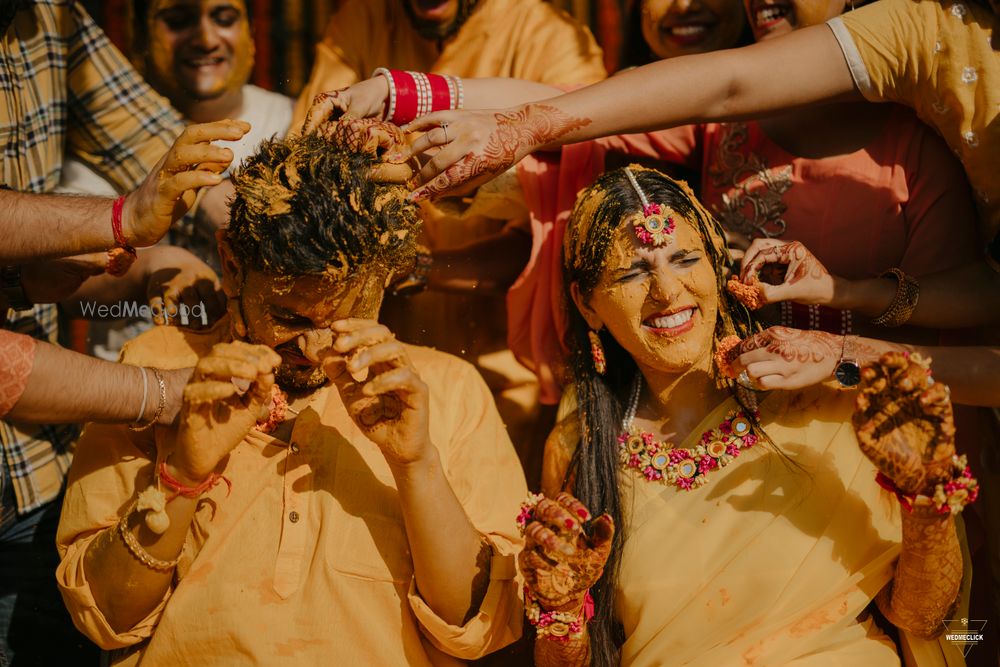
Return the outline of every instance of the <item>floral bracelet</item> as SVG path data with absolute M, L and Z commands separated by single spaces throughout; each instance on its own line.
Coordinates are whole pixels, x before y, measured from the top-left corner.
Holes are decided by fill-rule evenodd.
M 539 502 L 545 498 L 544 494 L 538 493 L 529 493 L 526 499 L 520 504 L 520 510 L 516 520 L 517 524 L 522 535 L 524 535 L 527 525 L 534 520 L 534 511 Z
M 937 484 L 932 495 L 905 493 L 890 478 L 880 472 L 876 475 L 876 482 L 885 489 L 895 494 L 901 504 L 908 512 L 912 512 L 914 508 L 932 506 L 938 514 L 954 516 L 961 512 L 965 506 L 974 502 L 978 498 L 979 490 L 978 481 L 973 477 L 965 455 L 952 457 L 952 462 L 955 475 L 950 481 Z
M 527 586 L 524 586 L 524 596 L 525 614 L 530 624 L 535 627 L 537 636 L 564 643 L 570 640 L 580 639 L 583 634 L 583 627 L 594 617 L 594 602 L 589 590 L 586 592 L 582 606 L 575 612 L 564 612 L 544 611 L 534 595 Z

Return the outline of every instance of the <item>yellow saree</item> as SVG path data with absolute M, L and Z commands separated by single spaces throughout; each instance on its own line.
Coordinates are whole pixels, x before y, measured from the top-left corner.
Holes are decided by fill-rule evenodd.
M 854 395 L 821 386 L 800 392 L 770 394 L 760 405 L 762 425 L 781 453 L 762 441 L 744 451 L 730 466 L 709 472 L 706 485 L 690 491 L 647 480 L 633 470 L 620 472 L 625 538 L 614 607 L 625 634 L 621 664 L 630 667 L 661 665 L 873 667 L 903 664 L 892 641 L 869 619 L 866 607 L 891 579 L 900 548 L 902 511 L 895 498 L 875 483 L 875 468 L 858 448 L 850 421 Z M 950 644 L 906 637 L 904 641 L 913 655 L 905 664 L 926 667 L 965 665 L 959 650 Z M 731 398 L 710 412 L 679 448 L 694 447 L 702 432 L 716 427 L 737 404 Z M 559 475 L 550 468 L 569 461 L 565 453 L 549 452 L 546 458 L 548 484 Z

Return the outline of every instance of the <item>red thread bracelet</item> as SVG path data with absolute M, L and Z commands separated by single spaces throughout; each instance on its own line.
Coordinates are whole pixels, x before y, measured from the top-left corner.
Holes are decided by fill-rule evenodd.
M 136 251 L 128 242 L 123 232 L 123 212 L 126 195 L 122 195 L 115 200 L 112 207 L 112 219 L 111 221 L 113 234 L 116 245 L 126 251 L 130 254 L 135 255 Z
M 908 512 L 912 511 L 915 494 L 908 494 L 904 492 L 887 476 L 881 472 L 878 472 L 875 479 L 880 487 L 895 494 L 900 503 Z
M 169 489 L 175 493 L 173 497 L 180 496 L 191 498 L 197 498 L 216 486 L 221 481 L 225 482 L 227 486 L 227 497 L 231 492 L 232 488 L 232 484 L 230 480 L 224 476 L 213 472 L 205 480 L 195 487 L 186 486 L 175 478 L 168 472 L 167 468 L 166 459 L 160 463 L 158 471 L 160 481 Z

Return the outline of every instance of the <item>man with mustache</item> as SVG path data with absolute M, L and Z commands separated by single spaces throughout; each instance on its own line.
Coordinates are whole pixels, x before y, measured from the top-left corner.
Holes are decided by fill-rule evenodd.
M 477 657 L 513 641 L 521 630 L 512 556 L 521 545 L 513 519 L 526 488 L 516 457 L 484 383 L 467 363 L 433 350 L 401 344 L 375 319 L 389 275 L 412 261 L 418 217 L 402 186 L 373 183 L 374 158 L 312 134 L 265 143 L 234 177 L 236 191 L 229 228 L 219 236 L 224 288 L 229 299 L 229 318 L 205 335 L 157 328 L 125 346 L 124 363 L 196 367 L 177 426 L 143 436 L 115 426 L 89 425 L 81 440 L 57 540 L 63 559 L 56 576 L 75 623 L 98 644 L 140 664 L 291 664 L 443 665 Z M 361 131 L 402 141 L 396 128 L 361 121 Z

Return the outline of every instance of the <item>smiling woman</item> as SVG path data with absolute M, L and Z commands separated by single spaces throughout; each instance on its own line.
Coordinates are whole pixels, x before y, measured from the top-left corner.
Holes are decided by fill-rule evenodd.
M 527 587 L 527 619 L 539 628 L 534 657 L 538 666 L 616 665 L 692 664 L 900 665 L 895 647 L 864 611 L 874 597 L 924 665 L 943 665 L 945 647 L 919 638 L 933 635 L 956 596 L 961 578 L 961 556 L 950 514 L 902 514 L 876 480 L 877 471 L 888 475 L 885 432 L 859 446 L 851 427 L 854 396 L 825 387 L 765 397 L 756 407 L 716 365 L 715 353 L 728 335 L 744 336 L 758 327 L 750 313 L 722 287 L 729 261 L 721 226 L 683 185 L 655 171 L 634 167 L 605 173 L 580 194 L 563 238 L 570 330 L 568 334 L 576 411 L 556 428 L 546 445 L 543 499 L 524 514 L 526 546 L 520 560 Z M 953 446 L 950 410 L 944 389 L 929 391 L 924 366 L 901 358 L 883 361 L 887 376 L 923 377 L 922 383 L 867 389 L 868 405 L 911 412 L 929 427 L 902 445 L 949 462 Z M 917 581 L 933 581 L 938 593 L 913 592 Z M 860 435 L 871 414 L 855 413 Z M 922 462 L 914 468 L 926 484 Z
M 629 47 L 633 51 L 644 46 L 652 53 L 652 58 L 634 59 L 633 65 L 644 64 L 653 60 L 707 52 L 739 46 L 749 41 L 746 32 L 747 23 L 740 0 L 642 0 L 635 23 L 642 33 L 633 35 Z

